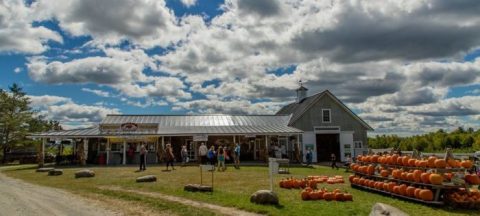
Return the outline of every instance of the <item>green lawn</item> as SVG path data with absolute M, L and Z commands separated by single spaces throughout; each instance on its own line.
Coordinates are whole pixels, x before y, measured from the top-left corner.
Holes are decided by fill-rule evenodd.
M 64 168 L 64 175 L 55 177 L 48 176 L 44 173 L 36 173 L 34 169 L 11 169 L 4 172 L 8 175 L 38 184 L 66 189 L 82 195 L 98 194 L 128 201 L 137 201 L 145 203 L 157 210 L 166 210 L 170 204 L 174 207 L 179 206 L 183 209 L 188 208 L 179 204 L 173 204 L 159 200 L 154 200 L 137 195 L 100 189 L 99 186 L 118 186 L 128 189 L 135 189 L 153 192 L 158 192 L 221 205 L 234 207 L 250 211 L 272 215 L 368 215 L 374 202 L 382 202 L 394 206 L 412 215 L 478 215 L 478 211 L 457 210 L 427 206 L 351 188 L 348 182 L 348 174 L 341 170 L 332 170 L 326 167 L 306 168 L 291 168 L 291 176 L 300 178 L 309 175 L 344 175 L 347 183 L 331 185 L 323 184 L 319 186 L 330 189 L 339 188 L 343 191 L 347 191 L 353 194 L 354 202 L 301 201 L 300 196 L 300 191 L 283 189 L 278 187 L 278 181 L 286 175 L 276 175 L 274 190 L 279 194 L 281 206 L 262 206 L 253 204 L 249 202 L 250 195 L 257 190 L 269 188 L 268 173 L 268 167 L 243 167 L 239 170 L 230 168 L 224 173 L 215 172 L 214 187 L 215 192 L 211 194 L 184 192 L 182 187 L 188 183 L 200 183 L 199 167 L 184 167 L 172 172 L 162 172 L 163 167 L 149 167 L 146 172 L 139 173 L 135 172 L 136 167 L 95 167 L 90 168 L 96 172 L 96 177 L 88 179 L 75 179 L 73 173 L 81 168 Z M 135 183 L 135 178 L 147 174 L 157 175 L 158 181 L 154 183 L 139 184 Z M 205 210 L 195 209 L 189 209 L 183 210 L 173 209 L 173 213 L 184 215 L 202 215 L 206 214 Z M 206 177 L 211 173 L 205 173 Z

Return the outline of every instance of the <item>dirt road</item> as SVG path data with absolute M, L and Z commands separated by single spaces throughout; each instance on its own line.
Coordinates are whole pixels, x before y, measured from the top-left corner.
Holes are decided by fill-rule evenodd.
M 50 215 L 60 215 L 65 216 L 70 215 L 74 216 L 119 215 L 121 214 L 116 213 L 103 208 L 83 198 L 65 191 L 57 189 L 35 185 L 19 180 L 8 177 L 0 172 L 0 216 L 11 216 Z

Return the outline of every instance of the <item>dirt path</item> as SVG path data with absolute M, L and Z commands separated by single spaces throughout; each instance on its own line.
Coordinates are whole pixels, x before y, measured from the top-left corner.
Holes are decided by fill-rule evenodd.
M 101 189 L 124 192 L 133 193 L 154 198 L 162 199 L 168 201 L 175 202 L 194 207 L 204 209 L 209 209 L 213 211 L 223 215 L 238 216 L 260 216 L 261 214 L 254 213 L 245 211 L 231 207 L 226 207 L 207 203 L 188 199 L 180 197 L 167 195 L 159 193 L 153 192 L 147 192 L 135 190 L 131 190 L 118 187 L 101 187 Z
M 23 216 L 38 215 L 62 215 L 83 216 L 120 215 L 120 213 L 116 213 L 105 209 L 79 196 L 58 189 L 40 186 L 27 183 L 21 180 L 11 178 L 6 176 L 0 172 L 0 216 L 14 216 L 19 215 Z

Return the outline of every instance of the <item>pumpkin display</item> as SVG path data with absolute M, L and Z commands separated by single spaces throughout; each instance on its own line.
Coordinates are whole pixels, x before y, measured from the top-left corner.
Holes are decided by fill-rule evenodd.
M 440 185 L 443 183 L 443 176 L 439 174 L 433 173 L 429 175 L 429 181 L 431 184 Z

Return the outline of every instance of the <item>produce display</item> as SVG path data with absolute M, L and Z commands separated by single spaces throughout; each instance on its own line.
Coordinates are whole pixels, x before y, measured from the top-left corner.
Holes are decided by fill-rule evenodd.
M 313 189 L 317 189 L 317 184 L 323 183 L 332 184 L 337 184 L 344 183 L 344 181 L 343 176 L 336 176 L 332 177 L 324 176 L 308 176 L 308 177 L 301 179 L 291 178 L 283 179 L 279 182 L 279 186 L 282 188 L 289 189 L 303 189 L 307 187 L 309 187 Z
M 353 196 L 347 192 L 341 192 L 341 190 L 340 189 L 336 189 L 330 192 L 326 189 L 325 188 L 318 190 L 313 189 L 309 187 L 306 187 L 303 191 L 302 189 L 301 196 L 302 200 L 315 200 L 336 201 L 353 201 Z
M 353 163 L 349 166 L 355 175 L 350 176 L 349 180 L 352 186 L 399 197 L 429 204 L 437 204 L 452 203 L 458 201 L 459 197 L 464 198 L 461 202 L 468 202 L 470 206 L 476 203 L 477 192 L 472 194 L 468 188 L 480 184 L 480 177 L 475 174 L 471 174 L 465 171 L 472 167 L 473 163 L 469 160 L 456 160 L 451 157 L 439 158 L 432 156 L 425 158 L 407 156 L 403 156 L 396 154 L 391 154 L 377 155 L 372 155 L 358 156 L 356 163 Z
M 453 191 L 446 193 L 445 198 L 445 202 L 455 207 L 463 208 L 476 209 L 480 209 L 480 192 L 476 189 L 471 189 L 467 191 L 465 188 L 459 190 Z

